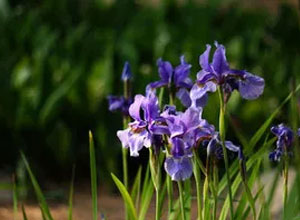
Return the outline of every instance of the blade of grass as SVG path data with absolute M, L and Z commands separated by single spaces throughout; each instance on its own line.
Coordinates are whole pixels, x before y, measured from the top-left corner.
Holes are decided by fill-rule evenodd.
M 91 182 L 92 200 L 92 212 L 93 220 L 97 220 L 98 213 L 97 194 L 97 181 L 96 164 L 96 160 L 94 144 L 92 132 L 90 130 L 89 133 L 89 142 L 90 160 L 90 164 Z
M 112 178 L 119 190 L 125 203 L 128 208 L 129 214 L 132 220 L 137 220 L 137 216 L 133 201 L 125 187 L 119 179 L 112 173 L 111 174 Z
M 72 220 L 73 218 L 73 200 L 74 186 L 75 170 L 75 164 L 72 169 L 72 174 L 70 186 L 69 196 L 68 207 L 68 220 Z
M 46 201 L 44 196 L 36 179 L 25 156 L 23 153 L 24 152 L 21 152 L 21 156 L 32 183 L 36 196 L 40 205 L 41 211 L 43 216 L 45 216 L 45 218 L 49 220 L 53 220 L 53 219 L 49 210 L 49 208 Z

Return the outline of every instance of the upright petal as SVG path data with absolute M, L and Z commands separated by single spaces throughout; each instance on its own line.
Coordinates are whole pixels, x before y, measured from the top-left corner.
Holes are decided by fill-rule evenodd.
M 164 165 L 166 172 L 170 175 L 172 180 L 175 181 L 180 181 L 185 180 L 191 177 L 193 168 L 192 163 L 190 158 L 186 157 L 185 157 L 178 159 L 171 157 L 167 157 L 169 158 L 166 158 Z
M 245 75 L 243 80 L 239 80 L 239 91 L 241 95 L 244 99 L 252 100 L 258 98 L 263 92 L 265 83 L 263 78 L 256 76 L 250 73 L 245 74 Z
M 230 70 L 229 65 L 227 62 L 225 52 L 225 48 L 224 46 L 220 44 L 216 44 L 217 49 L 216 50 L 213 57 L 212 66 L 215 72 L 220 76 L 224 73 Z
M 160 58 L 157 62 L 158 67 L 158 71 L 161 79 L 163 82 L 170 83 L 172 78 L 173 70 L 173 68 L 170 62 L 166 61 L 164 61 Z
M 200 55 L 199 59 L 199 63 L 202 69 L 206 71 L 207 72 L 212 72 L 209 61 L 209 56 L 211 48 L 211 46 L 207 44 L 206 47 L 206 49 L 204 53 Z
M 144 96 L 140 95 L 136 95 L 133 103 L 130 105 L 129 110 L 129 115 L 134 119 L 139 121 L 140 119 L 141 121 L 140 110 L 141 110 L 141 106 L 145 98 Z
M 172 156 L 176 158 L 179 158 L 184 156 L 184 149 L 185 149 L 183 140 L 180 138 L 174 137 L 176 138 L 171 138 L 172 147 L 171 152 Z
M 149 93 L 147 97 L 143 99 L 141 106 L 144 111 L 144 119 L 148 122 L 150 122 L 155 119 L 159 116 L 159 113 L 160 109 L 158 103 L 158 99 L 154 93 Z
M 176 67 L 174 73 L 174 82 L 176 86 L 177 87 L 181 87 L 183 85 L 187 84 L 187 86 L 189 85 L 185 82 L 188 77 L 189 73 L 190 73 L 191 65 L 186 63 L 184 60 L 184 56 L 181 56 L 181 64 Z
M 189 107 L 184 113 L 179 116 L 181 121 L 183 122 L 186 128 L 186 132 L 190 132 L 188 131 L 193 130 L 200 126 L 201 121 L 200 120 L 202 113 L 202 108 Z

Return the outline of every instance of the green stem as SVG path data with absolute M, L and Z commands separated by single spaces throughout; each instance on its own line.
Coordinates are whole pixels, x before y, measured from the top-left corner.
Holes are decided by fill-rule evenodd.
M 230 218 L 233 219 L 234 217 L 234 212 L 232 195 L 231 184 L 230 174 L 229 167 L 227 151 L 225 145 L 225 137 L 226 133 L 225 124 L 225 110 L 224 99 L 223 95 L 222 88 L 218 87 L 219 100 L 220 104 L 219 124 L 219 130 L 222 144 L 222 148 L 224 156 L 224 161 L 225 165 L 227 182 L 229 198 L 230 208 Z
M 168 175 L 166 175 L 167 181 L 167 185 L 168 201 L 168 216 L 170 217 L 171 214 L 173 210 L 173 187 L 171 177 Z
M 288 155 L 286 150 L 286 146 L 285 148 L 284 157 L 284 176 L 283 174 L 284 178 L 284 184 L 283 188 L 284 186 L 283 193 L 283 201 L 284 215 L 286 215 L 287 202 L 288 196 Z
M 159 212 L 160 208 L 160 200 L 159 202 L 160 198 L 160 192 L 159 187 L 156 191 L 156 216 L 155 214 L 156 218 L 154 219 L 159 220 L 160 220 L 160 210 Z
M 201 193 L 201 175 L 199 167 L 197 162 L 198 156 L 196 152 L 196 150 L 194 150 L 193 153 L 193 170 L 196 184 L 197 200 L 197 207 L 198 215 L 197 220 L 202 220 L 202 216 L 201 212 L 202 208 Z
M 180 181 L 178 181 L 179 196 L 180 198 L 180 205 L 182 220 L 186 220 L 184 206 L 184 199 L 183 195 L 182 182 Z
M 213 216 L 213 220 L 216 220 L 217 218 L 217 207 L 218 203 L 217 205 L 218 199 L 218 181 L 219 183 L 218 176 L 218 170 L 216 162 L 216 160 L 214 157 L 213 164 L 213 180 L 214 190 L 213 194 L 214 198 L 214 205 Z
M 128 151 L 126 148 L 122 148 L 122 155 L 123 173 L 123 182 L 126 189 L 127 191 L 128 189 L 128 166 L 127 157 Z M 127 80 L 125 80 L 123 86 L 124 86 L 123 89 L 124 98 L 127 99 L 130 97 L 130 82 Z M 128 126 L 129 121 L 130 123 L 130 118 L 127 116 L 123 116 L 123 129 L 126 129 Z M 128 208 L 129 207 L 125 206 L 125 218 L 126 220 L 129 219 L 129 215 Z

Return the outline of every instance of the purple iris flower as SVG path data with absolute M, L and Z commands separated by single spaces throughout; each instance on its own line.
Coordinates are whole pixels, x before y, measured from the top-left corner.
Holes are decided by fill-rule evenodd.
M 285 149 L 288 152 L 290 152 L 291 148 L 294 138 L 294 134 L 291 128 L 288 127 L 283 124 L 279 124 L 278 126 L 274 126 L 271 128 L 271 132 L 277 137 L 276 145 L 276 149 L 269 154 L 269 159 L 272 161 L 280 161 L 282 155 L 283 155 Z M 298 136 L 300 135 L 298 129 Z
M 168 61 L 164 61 L 160 58 L 157 62 L 159 75 L 160 75 L 160 80 L 149 84 L 148 90 L 149 89 L 155 89 L 161 87 L 167 87 L 171 89 L 176 89 L 176 95 L 186 107 L 190 106 L 191 105 L 191 101 L 189 96 L 189 92 L 188 90 L 192 88 L 193 83 L 191 79 L 189 77 L 191 66 L 191 65 L 185 62 L 185 59 L 183 55 L 180 58 L 180 63 L 177 67 L 173 68 L 172 64 Z
M 122 143 L 122 146 L 130 149 L 130 156 L 139 156 L 139 152 L 144 146 L 149 148 L 153 144 L 157 145 L 158 139 L 153 135 L 158 135 L 161 133 L 166 133 L 167 129 L 165 125 L 157 123 L 156 119 L 162 121 L 159 115 L 159 111 L 158 100 L 156 96 L 152 93 L 146 97 L 142 95 L 136 95 L 133 104 L 129 108 L 129 115 L 135 120 L 129 124 L 129 128 L 117 132 L 118 137 Z
M 200 108 L 189 107 L 185 112 L 176 112 L 175 106 L 168 106 L 165 111 L 160 115 L 165 119 L 168 126 L 169 131 L 169 141 L 171 144 L 171 154 L 166 158 L 164 166 L 166 171 L 171 177 L 175 181 L 184 180 L 188 178 L 192 175 L 192 163 L 191 159 L 192 155 L 192 148 L 197 145 L 197 141 L 206 136 L 211 128 L 206 121 L 201 118 L 202 113 L 202 109 Z
M 214 53 L 212 63 L 209 63 L 209 59 L 211 47 L 210 45 L 207 45 L 204 53 L 200 56 L 199 61 L 200 65 L 202 69 L 197 75 L 197 79 L 196 83 L 192 88 L 190 92 L 190 96 L 192 101 L 192 106 L 203 106 L 204 102 L 199 103 L 199 100 L 207 98 L 207 93 L 216 91 L 218 85 L 222 86 L 222 88 L 226 96 L 230 96 L 231 92 L 235 89 L 238 90 L 243 98 L 250 100 L 258 98 L 263 92 L 264 88 L 264 79 L 258 76 L 252 74 L 244 70 L 239 70 L 231 69 L 226 59 L 225 50 L 224 46 L 216 42 L 215 45 L 217 49 Z
M 125 116 L 129 115 L 129 111 L 128 113 L 129 107 L 132 103 L 133 102 L 131 98 L 130 99 L 126 99 L 122 96 L 116 96 L 110 95 L 107 97 L 109 105 L 109 110 L 113 112 L 114 111 L 120 110 Z

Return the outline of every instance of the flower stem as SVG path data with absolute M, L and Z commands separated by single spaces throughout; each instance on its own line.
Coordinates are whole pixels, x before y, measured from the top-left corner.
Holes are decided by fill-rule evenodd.
M 231 183 L 229 167 L 227 151 L 225 145 L 225 137 L 226 133 L 225 124 L 225 110 L 224 99 L 223 95 L 222 88 L 218 87 L 219 100 L 220 104 L 219 124 L 220 138 L 221 138 L 223 154 L 224 154 L 224 161 L 225 165 L 227 182 L 229 198 L 230 208 L 230 218 L 233 219 L 234 217 L 233 201 L 232 196 Z
M 179 196 L 180 198 L 180 205 L 182 220 L 186 220 L 184 206 L 184 200 L 183 195 L 182 182 L 180 181 L 178 181 Z
M 288 154 L 285 146 L 284 157 L 284 168 L 283 172 L 284 180 L 283 198 L 283 202 L 284 216 L 286 215 L 287 202 L 288 196 Z
M 202 208 L 201 193 L 201 175 L 199 167 L 197 163 L 197 159 L 199 159 L 197 154 L 195 150 L 193 152 L 193 170 L 196 184 L 197 200 L 197 207 L 198 215 L 197 220 L 202 220 L 202 216 L 201 212 Z
M 214 190 L 213 194 L 214 198 L 214 205 L 213 216 L 213 220 L 216 220 L 217 218 L 217 207 L 218 203 L 217 205 L 218 199 L 218 181 L 219 183 L 218 176 L 218 168 L 216 163 L 216 159 L 214 157 L 213 164 L 213 186 Z
M 171 177 L 168 175 L 166 175 L 167 181 L 167 186 L 168 202 L 168 216 L 170 217 L 171 214 L 173 210 L 173 187 Z

